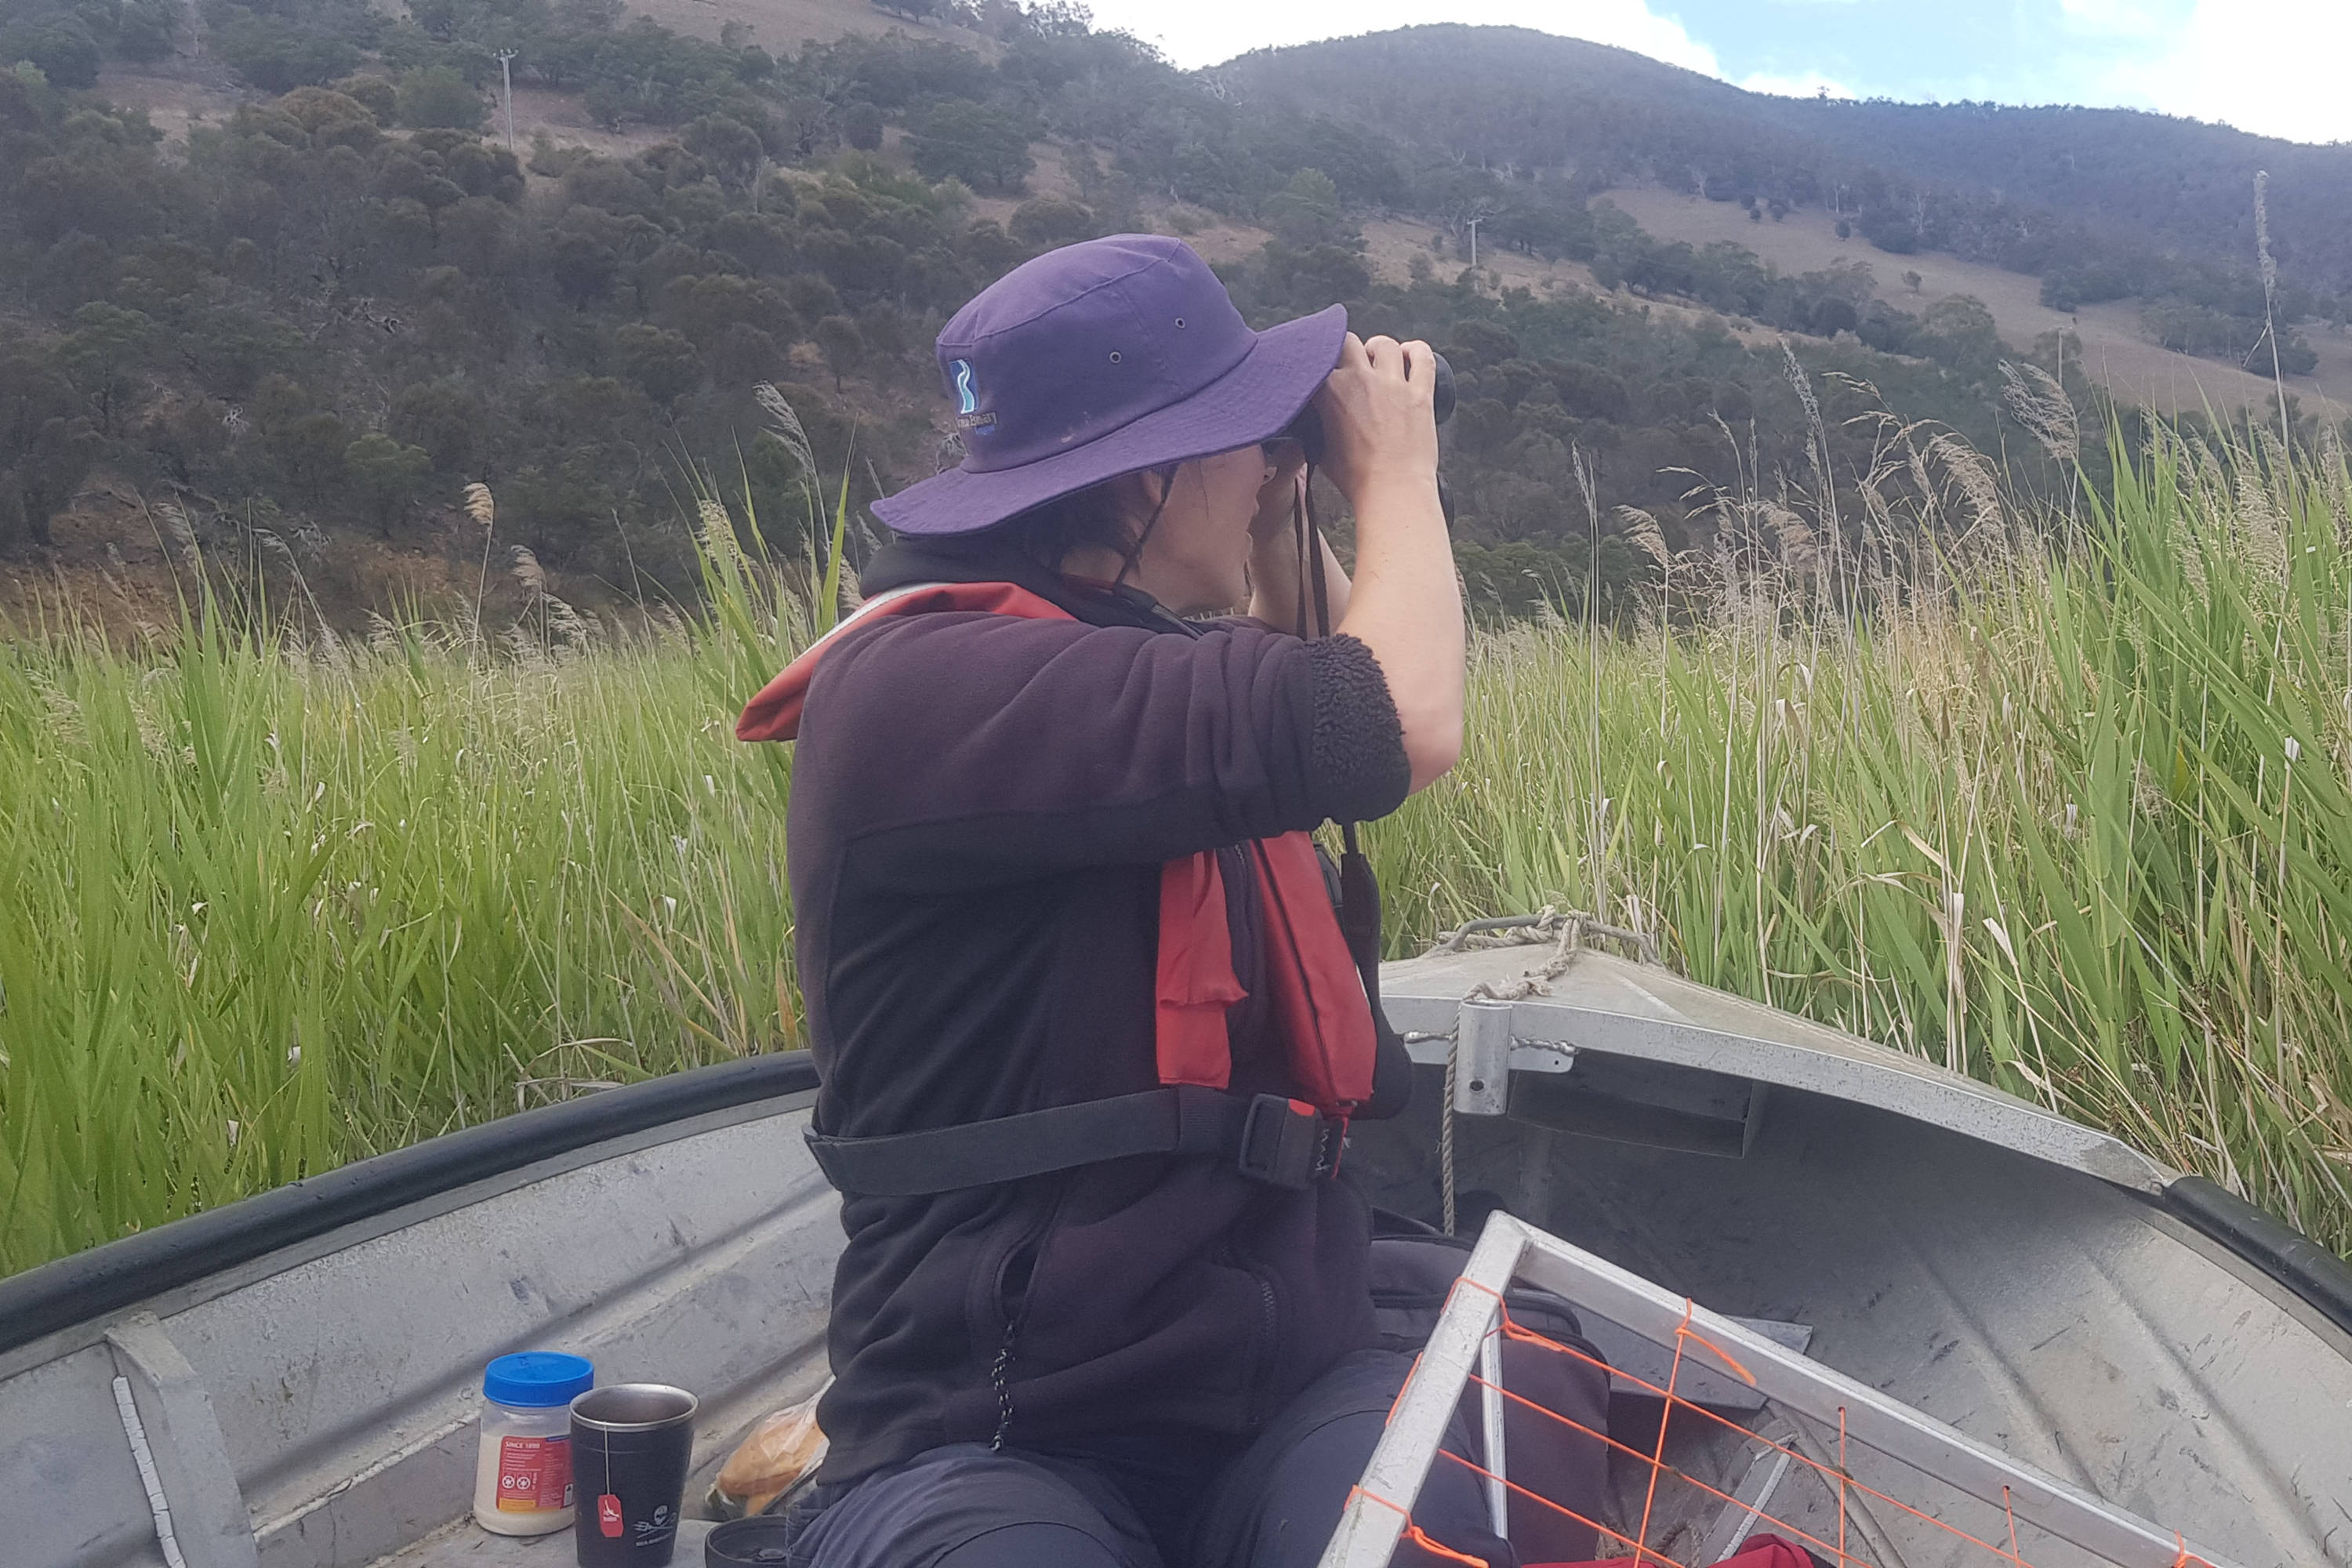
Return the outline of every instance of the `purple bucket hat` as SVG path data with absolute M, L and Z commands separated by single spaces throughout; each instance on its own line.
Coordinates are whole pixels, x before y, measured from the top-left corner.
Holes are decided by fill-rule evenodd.
M 1049 251 L 1019 267 L 975 297 L 947 323 L 937 339 L 937 356 L 967 453 L 961 465 L 873 503 L 874 514 L 901 535 L 937 536 L 977 532 L 1047 501 L 1127 473 L 1233 449 L 1272 438 L 1296 417 L 1337 363 L 1347 326 L 1342 305 L 1258 332 L 1251 331 L 1209 266 L 1181 239 L 1123 234 Z

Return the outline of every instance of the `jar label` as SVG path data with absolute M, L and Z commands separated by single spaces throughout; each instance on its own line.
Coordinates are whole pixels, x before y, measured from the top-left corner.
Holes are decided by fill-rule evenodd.
M 568 1436 L 540 1437 L 508 1436 L 501 1437 L 498 1470 L 498 1510 L 520 1512 L 559 1510 L 573 1507 L 573 1484 Z

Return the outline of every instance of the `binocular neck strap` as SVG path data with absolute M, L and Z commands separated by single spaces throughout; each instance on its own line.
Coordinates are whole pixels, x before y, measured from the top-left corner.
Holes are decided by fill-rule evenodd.
M 1332 633 L 1325 543 L 1315 511 L 1312 485 L 1313 467 L 1311 462 L 1302 468 L 1297 482 L 1294 508 L 1294 532 L 1299 553 L 1299 576 L 1297 624 L 1302 637 L 1327 637 Z M 1340 823 L 1345 850 L 1351 856 L 1360 855 L 1357 823 L 1350 821 Z
M 1324 563 L 1323 540 L 1316 516 L 1311 482 L 1313 469 L 1311 464 L 1302 469 L 1295 484 L 1293 521 L 1298 568 L 1297 617 L 1295 623 L 1302 638 L 1320 638 L 1331 635 L 1328 582 Z

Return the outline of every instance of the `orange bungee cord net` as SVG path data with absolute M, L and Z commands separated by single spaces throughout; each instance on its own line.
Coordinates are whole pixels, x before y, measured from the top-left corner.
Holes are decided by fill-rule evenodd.
M 1696 1372 L 1759 1388 L 1759 1376 L 1694 1320 L 1698 1310 L 1686 1298 L 1666 1346 L 1665 1318 L 1650 1333 L 1670 1355 L 1663 1384 L 1648 1381 L 1517 1322 L 1496 1289 L 1465 1273 L 1447 1301 L 1449 1319 L 1466 1292 L 1484 1329 L 1454 1402 L 1465 1417 L 1482 1405 L 1534 1417 L 1555 1441 L 1601 1445 L 1608 1456 L 1609 1484 L 1599 1502 L 1548 1496 L 1452 1446 L 1437 1446 L 1424 1467 L 1456 1466 L 1486 1483 L 1499 1533 L 1507 1516 L 1549 1512 L 1593 1533 L 1603 1563 L 1637 1568 L 2066 1568 L 2106 1563 L 2123 1568 L 2228 1568 L 2192 1550 L 2184 1537 L 2066 1486 L 1858 1385 L 1873 1430 L 1884 1431 L 1890 1406 L 1911 1417 L 1907 1431 L 1954 1439 L 1979 1465 L 1969 1490 L 1911 1459 L 1874 1446 L 1849 1426 L 1847 1402 L 1815 1399 L 1811 1417 L 1759 1399 L 1748 1424 L 1688 1396 Z M 1654 1436 L 1643 1421 L 1633 1442 L 1502 1386 L 1491 1342 L 1567 1358 L 1614 1381 L 1616 1394 L 1658 1409 Z M 1387 1496 L 1377 1454 L 1324 1558 L 1323 1568 L 1375 1563 L 1392 1531 L 1396 1563 L 1501 1566 L 1433 1537 L 1412 1514 L 1418 1489 Z M 1759 1349 L 1778 1358 L 1780 1385 L 1812 1373 L 1825 1391 L 1844 1380 L 1800 1355 Z M 1389 1414 L 1391 1437 L 1419 1381 L 1444 1373 L 1428 1366 L 1440 1336 L 1433 1335 Z M 1586 1257 L 1555 1239 L 1510 1222 L 1561 1256 Z M 1522 1419 L 1505 1455 L 1524 1452 L 1528 1423 Z M 1993 1499 L 1985 1474 L 2011 1471 Z

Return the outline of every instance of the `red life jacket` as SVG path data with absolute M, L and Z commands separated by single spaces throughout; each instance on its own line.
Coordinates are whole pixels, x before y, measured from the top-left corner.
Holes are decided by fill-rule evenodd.
M 1293 1092 L 1325 1114 L 1346 1118 L 1372 1097 L 1377 1037 L 1365 985 L 1339 925 L 1313 837 L 1297 831 L 1248 845 L 1264 919 L 1268 997 L 1285 1047 Z M 1155 1045 L 1159 1081 L 1163 1085 L 1228 1089 L 1232 1063 L 1225 1012 L 1244 994 L 1234 972 L 1222 870 L 1215 852 L 1204 851 L 1167 862 L 1161 868 L 1157 963 Z M 735 729 L 740 741 L 796 739 L 805 696 L 816 665 L 843 629 L 873 617 L 943 611 L 982 612 L 1040 619 L 1076 619 L 1038 595 L 1009 583 L 952 583 L 912 586 L 878 595 L 793 661 L 747 704 Z

